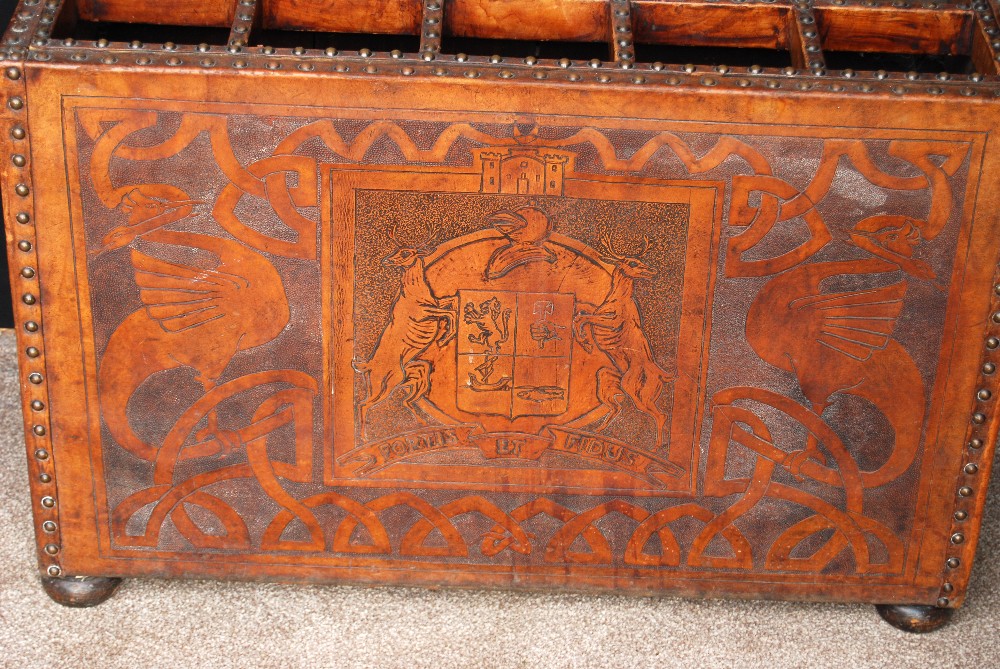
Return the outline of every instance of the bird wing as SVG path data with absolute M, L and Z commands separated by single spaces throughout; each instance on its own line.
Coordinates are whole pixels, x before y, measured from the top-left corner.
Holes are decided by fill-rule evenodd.
M 904 281 L 884 287 L 859 291 L 821 294 L 797 299 L 788 304 L 791 309 L 801 312 L 801 316 L 813 324 L 812 335 L 821 344 L 859 361 L 866 361 L 876 349 L 884 349 L 888 344 L 903 306 L 903 299 L 907 287 Z
M 133 250 L 131 256 L 135 271 L 136 282 L 140 289 L 140 297 L 150 317 L 158 322 L 163 329 L 169 332 L 178 332 L 197 327 L 226 316 L 240 299 L 240 294 L 249 284 L 245 278 L 217 270 L 201 269 L 162 260 Z

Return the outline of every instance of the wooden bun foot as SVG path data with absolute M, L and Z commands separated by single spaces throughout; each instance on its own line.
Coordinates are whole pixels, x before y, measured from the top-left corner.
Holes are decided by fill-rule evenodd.
M 914 633 L 925 633 L 934 631 L 944 626 L 952 617 L 953 609 L 922 605 L 876 605 L 876 609 L 881 617 L 892 626 L 903 631 Z
M 42 576 L 42 586 L 52 600 L 64 606 L 80 608 L 96 606 L 111 597 L 123 580 L 119 578 L 93 577 L 75 577 L 57 578 Z

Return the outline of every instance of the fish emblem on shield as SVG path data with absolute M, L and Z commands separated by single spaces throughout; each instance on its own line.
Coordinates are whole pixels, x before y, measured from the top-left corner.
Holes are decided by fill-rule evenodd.
M 575 295 L 568 293 L 537 293 L 506 291 L 459 290 L 458 295 L 458 330 L 456 392 L 458 409 L 472 413 L 504 416 L 510 419 L 526 416 L 559 416 L 569 409 L 570 376 L 572 357 L 572 322 L 576 306 Z

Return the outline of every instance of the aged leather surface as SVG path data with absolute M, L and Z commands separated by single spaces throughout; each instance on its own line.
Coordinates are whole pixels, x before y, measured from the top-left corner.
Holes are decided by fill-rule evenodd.
M 629 2 L 601 9 L 615 35 L 612 64 L 449 56 L 435 28 L 422 34 L 420 62 L 397 53 L 257 49 L 241 42 L 261 15 L 234 18 L 229 48 L 60 42 L 5 70 L 4 140 L 12 154 L 2 173 L 8 220 L 19 221 L 9 248 L 17 291 L 24 405 L 41 565 L 47 576 L 190 576 L 583 589 L 958 605 L 964 596 L 996 431 L 997 195 L 988 187 L 1000 166 L 989 141 L 997 120 L 987 85 L 936 79 L 906 99 L 896 78 L 872 85 L 805 73 L 685 71 L 684 79 L 652 64 L 635 71 Z M 789 45 L 804 68 L 821 37 L 799 24 L 771 37 Z M 420 15 L 429 27 L 444 19 L 440 4 Z M 26 13 L 37 30 L 56 10 Z
M 111 556 L 209 556 L 223 561 L 291 553 L 317 560 L 354 555 L 389 565 L 398 559 L 456 571 L 604 568 L 613 576 L 647 571 L 817 578 L 904 576 L 920 521 L 916 504 L 926 411 L 938 371 L 948 276 L 952 274 L 973 147 L 968 141 L 768 135 L 631 129 L 613 118 L 584 126 L 540 117 L 529 123 L 440 123 L 416 113 L 378 121 L 345 112 L 313 119 L 161 108 L 147 104 L 131 109 L 75 105 L 64 129 L 72 138 L 70 181 L 81 185 L 75 209 L 85 242 L 78 259 L 88 272 L 101 428 L 92 446 L 99 517 Z

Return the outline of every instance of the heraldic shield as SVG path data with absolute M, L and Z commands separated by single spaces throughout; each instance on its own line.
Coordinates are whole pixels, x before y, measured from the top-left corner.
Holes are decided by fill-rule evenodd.
M 458 354 L 456 383 L 457 405 L 462 411 L 503 415 L 512 419 L 522 416 L 558 416 L 569 410 L 569 382 L 572 360 L 572 324 L 576 298 L 573 294 L 459 290 Z

